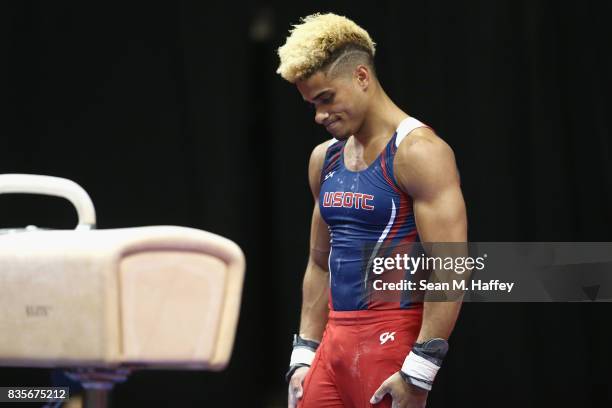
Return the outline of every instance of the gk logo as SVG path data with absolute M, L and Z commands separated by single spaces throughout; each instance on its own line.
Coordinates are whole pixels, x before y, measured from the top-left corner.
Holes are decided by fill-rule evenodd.
M 382 333 L 379 338 L 381 343 L 381 345 L 386 343 L 388 340 L 395 341 L 394 336 L 396 332 L 384 332 L 386 333 Z
M 324 181 L 331 177 L 332 177 L 335 172 L 336 171 L 333 171 L 331 172 L 326 175 L 325 174 Z

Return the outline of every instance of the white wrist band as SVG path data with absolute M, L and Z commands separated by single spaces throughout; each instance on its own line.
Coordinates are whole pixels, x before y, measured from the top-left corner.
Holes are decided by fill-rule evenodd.
M 311 365 L 315 355 L 315 352 L 309 348 L 305 347 L 294 347 L 291 356 L 289 365 L 292 366 L 298 364 L 302 364 Z
M 440 367 L 425 358 L 419 356 L 411 351 L 405 359 L 401 371 L 405 374 L 410 377 L 410 381 L 415 385 L 427 390 L 431 390 L 434 379 Z

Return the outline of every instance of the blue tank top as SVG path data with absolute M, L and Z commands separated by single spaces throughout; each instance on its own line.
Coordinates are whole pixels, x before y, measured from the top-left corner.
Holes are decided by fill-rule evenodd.
M 417 120 L 409 117 L 402 122 L 382 152 L 367 169 L 355 172 L 347 169 L 344 163 L 344 149 L 346 141 L 332 140 L 326 154 L 321 173 L 321 186 L 319 200 L 320 213 L 329 227 L 331 242 L 329 260 L 330 282 L 330 310 L 347 311 L 371 309 L 380 310 L 414 308 L 416 303 L 411 303 L 407 292 L 400 293 L 397 301 L 381 300 L 373 294 L 372 281 L 376 276 L 372 274 L 372 264 L 375 257 L 392 256 L 393 248 L 419 241 L 413 210 L 411 197 L 400 189 L 393 173 L 393 163 L 397 148 L 406 135 L 416 128 L 426 126 Z M 410 279 L 410 273 L 402 271 L 403 278 Z

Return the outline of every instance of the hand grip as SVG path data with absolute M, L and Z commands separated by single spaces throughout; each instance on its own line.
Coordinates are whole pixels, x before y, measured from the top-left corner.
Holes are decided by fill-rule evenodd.
M 0 177 L 0 194 L 8 194 L 20 193 L 46 195 L 64 198 L 71 202 L 76 209 L 78 217 L 78 224 L 76 229 L 95 229 L 96 221 L 95 209 L 92 200 L 84 189 L 73 181 L 63 178 L 41 175 L 19 174 L 2 174 Z

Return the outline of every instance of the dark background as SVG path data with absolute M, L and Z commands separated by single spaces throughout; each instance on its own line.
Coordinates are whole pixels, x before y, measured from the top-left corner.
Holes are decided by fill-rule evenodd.
M 307 186 L 307 161 L 312 148 L 327 137 L 294 87 L 275 74 L 278 61 L 275 51 L 298 18 L 316 11 L 331 11 L 348 16 L 367 29 L 378 44 L 376 61 L 380 80 L 391 98 L 412 115 L 431 125 L 455 150 L 468 209 L 470 241 L 612 241 L 612 141 L 610 137 L 611 10 L 608 2 L 551 2 L 515 1 L 447 2 L 439 1 L 388 2 L 254 2 L 244 6 L 234 2 L 97 3 L 21 2 L 1 6 L 2 48 L 1 70 L 0 173 L 34 173 L 68 177 L 87 189 L 97 208 L 99 228 L 169 224 L 195 227 L 230 237 L 245 250 L 248 267 L 236 344 L 230 367 L 223 373 L 143 371 L 116 388 L 113 406 L 224 406 L 285 407 L 284 375 L 298 322 L 301 279 L 306 264 L 312 199 Z M 430 397 L 430 407 L 596 407 L 612 403 L 610 328 L 612 306 L 601 304 L 466 304 L 451 341 L 451 350 Z M 61 199 L 1 196 L 0 227 L 35 225 L 69 229 L 75 222 L 75 212 Z M 0 385 L 48 385 L 48 370 L 5 368 L 0 371 Z

